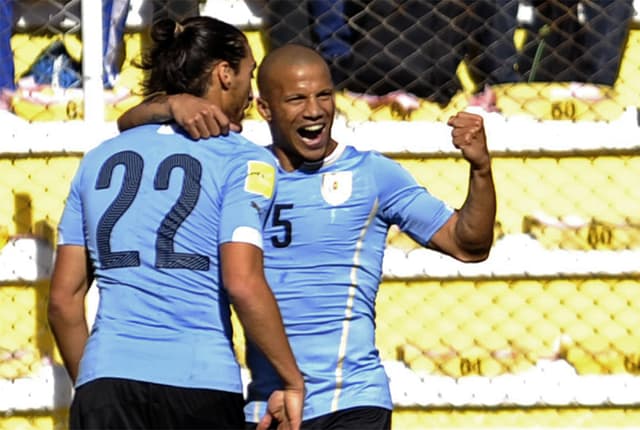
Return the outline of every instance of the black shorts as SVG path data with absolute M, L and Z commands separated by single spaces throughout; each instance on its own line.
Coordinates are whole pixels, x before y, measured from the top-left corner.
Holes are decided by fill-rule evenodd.
M 82 385 L 75 392 L 70 411 L 70 429 L 169 429 L 211 429 L 238 430 L 244 428 L 243 399 L 242 394 L 215 390 L 177 387 L 117 378 L 101 378 Z
M 392 411 L 387 409 L 376 407 L 357 407 L 343 410 L 303 421 L 301 428 L 305 430 L 391 430 L 391 423 Z M 246 430 L 255 430 L 257 425 L 254 423 L 247 423 Z M 269 430 L 275 430 L 278 424 L 274 422 Z

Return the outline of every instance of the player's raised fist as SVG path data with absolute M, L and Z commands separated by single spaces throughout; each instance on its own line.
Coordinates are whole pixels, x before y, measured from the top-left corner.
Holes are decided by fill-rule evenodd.
M 446 124 L 452 127 L 452 141 L 454 146 L 461 150 L 463 157 L 471 164 L 474 169 L 490 169 L 490 157 L 487 146 L 486 137 L 482 116 L 473 113 L 461 111 L 450 117 Z

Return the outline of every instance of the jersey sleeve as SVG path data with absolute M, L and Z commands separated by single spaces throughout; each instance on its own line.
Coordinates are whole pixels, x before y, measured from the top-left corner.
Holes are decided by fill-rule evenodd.
M 71 182 L 69 194 L 68 194 L 60 221 L 58 225 L 58 245 L 86 245 L 84 231 L 83 210 L 81 196 L 82 169 L 83 163 L 81 162 L 80 166 Z
M 453 209 L 440 199 L 430 194 L 426 188 L 417 183 L 408 171 L 395 161 L 376 153 L 374 157 L 374 170 L 379 191 L 380 208 L 383 217 L 388 223 L 397 225 L 400 229 L 422 245 L 426 245 L 434 234 L 443 226 L 453 213 Z
M 276 170 L 274 162 L 269 156 L 243 157 L 231 167 L 230 174 L 227 178 L 221 212 L 219 243 L 234 242 L 250 243 L 262 249 L 263 245 L 262 238 L 264 225 L 271 208 L 276 190 Z

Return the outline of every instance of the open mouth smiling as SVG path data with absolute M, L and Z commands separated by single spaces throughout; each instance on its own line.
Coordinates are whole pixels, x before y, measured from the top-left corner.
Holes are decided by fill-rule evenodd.
M 314 140 L 320 136 L 325 127 L 326 126 L 319 124 L 308 126 L 300 127 L 297 131 L 300 136 L 305 139 Z

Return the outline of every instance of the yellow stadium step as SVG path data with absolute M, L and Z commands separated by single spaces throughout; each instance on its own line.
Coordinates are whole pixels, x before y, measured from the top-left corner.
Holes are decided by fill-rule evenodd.
M 545 248 L 554 249 L 558 248 L 572 250 L 608 250 L 615 251 L 640 248 L 640 220 L 636 221 L 628 219 L 619 223 L 608 222 L 597 219 L 586 220 L 580 217 L 567 217 L 560 219 L 539 214 L 528 215 L 523 218 L 523 232 L 530 235 L 541 243 Z
M 479 376 L 492 377 L 500 375 L 516 373 L 528 370 L 534 366 L 538 356 L 542 356 L 542 351 L 540 354 L 516 349 L 505 343 L 502 348 L 489 349 L 482 345 L 474 345 L 474 336 L 468 336 L 470 345 L 463 349 L 459 350 L 453 345 L 441 339 L 439 343 L 430 347 L 420 346 L 415 343 L 408 343 L 398 346 L 396 350 L 396 360 L 402 362 L 413 371 L 456 378 L 467 376 Z
M 626 104 L 619 99 L 618 91 L 611 87 L 569 82 L 542 82 L 532 83 L 499 84 L 492 87 L 496 97 L 496 106 L 499 112 L 506 116 L 528 116 L 541 120 L 598 121 L 612 121 L 618 119 L 625 112 Z M 462 90 L 458 92 L 445 107 L 425 99 L 420 99 L 417 107 L 407 112 L 396 108 L 393 104 L 371 107 L 361 98 L 345 92 L 338 92 L 336 101 L 338 111 L 351 121 L 387 121 L 391 120 L 418 121 L 444 121 L 451 115 L 468 107 L 472 92 Z
M 567 359 L 576 369 L 578 373 L 583 375 L 594 374 L 621 374 L 640 375 L 640 339 L 638 336 L 628 335 L 615 339 L 608 339 L 601 335 L 593 335 L 577 343 L 567 351 Z
M 505 116 L 522 115 L 531 115 L 540 120 L 600 121 L 611 121 L 620 117 L 626 106 L 618 100 L 618 94 L 615 88 L 599 85 L 586 84 L 574 82 L 535 82 L 531 83 L 502 84 L 492 87 L 496 93 L 498 107 Z
M 82 89 L 58 89 L 47 86 L 42 86 L 34 90 L 18 89 L 12 99 L 12 105 L 14 113 L 24 119 L 31 121 L 58 121 L 79 120 L 84 118 L 84 97 Z M 127 91 L 121 92 L 114 90 L 104 90 L 105 116 L 105 121 L 114 121 L 127 110 L 140 102 L 142 98 Z

